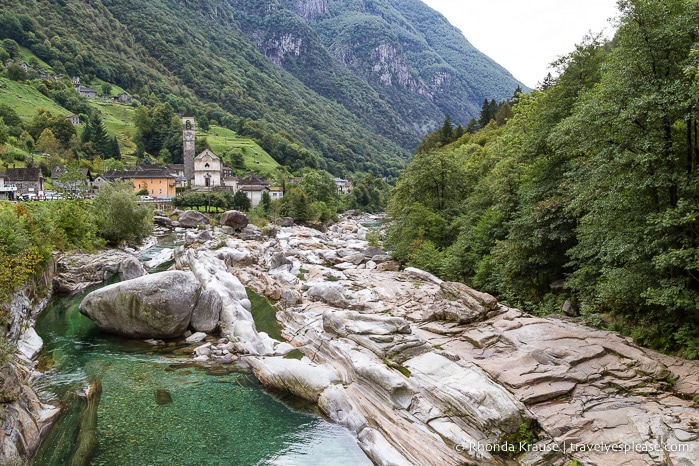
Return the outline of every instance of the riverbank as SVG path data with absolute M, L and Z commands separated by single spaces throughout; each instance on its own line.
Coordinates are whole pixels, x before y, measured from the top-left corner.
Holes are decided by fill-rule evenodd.
M 16 347 L 16 352 L 0 365 L 0 417 L 2 424 L 0 431 L 0 464 L 9 465 L 21 465 L 35 452 L 60 413 L 59 407 L 45 403 L 41 400 L 32 387 L 33 382 L 40 376 L 36 369 L 36 359 L 44 344 L 34 329 L 36 319 L 53 295 L 52 283 L 56 270 L 53 260 L 49 266 L 41 277 L 31 279 L 18 291 L 12 294 L 9 303 L 9 320 L 5 335 L 6 341 Z
M 456 283 L 446 283 L 420 270 L 402 270 L 383 252 L 369 245 L 361 219 L 344 219 L 324 232 L 297 226 L 281 228 L 274 237 L 242 240 L 213 229 L 210 240 L 191 241 L 187 249 L 212 252 L 242 284 L 275 301 L 288 343 L 305 355 L 299 360 L 252 352 L 244 357 L 263 383 L 315 402 L 328 417 L 353 431 L 366 454 L 377 464 L 503 464 L 516 455 L 520 464 L 563 465 L 575 460 L 590 464 L 692 464 L 699 453 L 699 411 L 692 398 L 699 393 L 699 365 L 637 347 L 630 339 L 584 326 L 580 321 L 559 316 L 537 318 L 499 304 L 495 299 Z M 514 442 L 517 452 L 507 449 Z

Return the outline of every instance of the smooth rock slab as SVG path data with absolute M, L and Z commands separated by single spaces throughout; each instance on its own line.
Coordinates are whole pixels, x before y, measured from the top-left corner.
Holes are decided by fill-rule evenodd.
M 403 363 L 412 373 L 411 380 L 443 404 L 467 418 L 467 422 L 482 432 L 493 434 L 498 433 L 515 432 L 526 419 L 522 414 L 523 408 L 504 388 L 494 383 L 479 368 L 469 365 L 461 365 L 431 351 Z
M 174 338 L 183 334 L 188 328 L 193 310 L 197 301 L 201 286 L 192 273 L 179 271 L 169 271 L 141 277 L 111 285 L 92 292 L 85 297 L 80 306 L 80 312 L 90 318 L 98 328 L 104 331 L 132 338 L 146 339 L 151 338 Z
M 250 357 L 245 360 L 251 367 L 256 377 L 263 385 L 287 391 L 297 396 L 316 403 L 323 391 L 331 385 L 341 381 L 330 365 L 314 365 L 306 360 L 275 358 L 262 358 Z
M 21 338 L 17 344 L 17 348 L 28 360 L 34 360 L 40 353 L 43 346 L 43 340 L 37 333 L 33 327 L 30 327 L 24 331 Z

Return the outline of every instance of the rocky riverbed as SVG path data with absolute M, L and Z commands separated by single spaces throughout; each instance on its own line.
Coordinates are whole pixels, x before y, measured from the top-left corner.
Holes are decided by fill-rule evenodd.
M 699 457 L 699 406 L 691 399 L 699 393 L 699 364 L 648 351 L 613 333 L 591 329 L 573 319 L 561 317 L 538 318 L 499 304 L 494 298 L 457 283 L 444 282 L 418 269 L 401 270 L 388 254 L 368 244 L 362 219 L 345 218 L 324 232 L 296 225 L 264 231 L 252 226 L 201 227 L 187 232 L 186 245 L 174 252 L 178 284 L 171 291 L 187 290 L 184 326 L 225 339 L 199 344 L 193 355 L 198 362 L 235 355 L 248 363 L 262 383 L 314 402 L 331 419 L 354 432 L 362 449 L 377 464 L 412 465 L 489 464 L 566 465 L 575 460 L 587 465 L 694 465 Z M 276 305 L 286 341 L 278 341 L 256 330 L 244 286 L 270 299 Z M 140 295 L 145 277 L 120 283 L 121 294 Z M 86 302 L 84 312 L 89 316 L 101 307 Z

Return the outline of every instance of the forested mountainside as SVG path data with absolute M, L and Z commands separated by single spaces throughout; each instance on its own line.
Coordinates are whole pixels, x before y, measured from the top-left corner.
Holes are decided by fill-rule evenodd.
M 56 73 L 80 77 L 88 83 L 95 78 L 118 86 L 146 101 L 151 94 L 171 104 L 176 111 L 188 111 L 221 122 L 235 118 L 235 130 L 262 141 L 281 163 L 301 162 L 338 172 L 368 171 L 380 174 L 396 174 L 421 137 L 439 125 L 447 113 L 459 124 L 477 116 L 484 98 L 503 100 L 511 97 L 518 84 L 509 73 L 475 50 L 443 17 L 416 0 L 339 1 L 157 0 L 64 0 L 15 2 L 0 0 L 3 37 L 14 39 L 46 63 Z
M 383 134 L 395 133 L 392 137 L 405 147 L 414 147 L 415 136 L 422 136 L 439 125 L 447 113 L 453 121 L 464 125 L 472 118 L 478 117 L 484 99 L 506 100 L 510 98 L 519 84 L 507 71 L 479 52 L 441 15 L 418 0 L 339 1 L 335 0 L 287 0 L 264 2 L 248 0 L 232 0 L 239 14 L 241 28 L 267 57 L 290 72 L 306 85 L 320 94 L 340 103 L 363 118 Z
M 619 27 L 612 42 L 590 37 L 560 61 L 562 74 L 537 90 L 516 97 L 512 117 L 503 126 L 492 121 L 475 133 L 454 135 L 448 125 L 427 137 L 399 179 L 387 208 L 393 223 L 388 235 L 388 246 L 403 262 L 438 274 L 442 279 L 463 281 L 530 312 L 546 314 L 563 310 L 571 315 L 580 315 L 590 323 L 631 335 L 639 344 L 699 359 L 699 121 L 699 53 L 697 42 L 699 4 L 692 0 L 632 0 L 620 2 Z

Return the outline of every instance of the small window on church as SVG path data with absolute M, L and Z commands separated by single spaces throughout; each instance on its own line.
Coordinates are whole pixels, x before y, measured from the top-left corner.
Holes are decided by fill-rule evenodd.
M 210 165 L 207 161 L 207 163 L 205 163 L 205 167 L 208 167 L 206 168 L 210 167 Z

